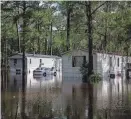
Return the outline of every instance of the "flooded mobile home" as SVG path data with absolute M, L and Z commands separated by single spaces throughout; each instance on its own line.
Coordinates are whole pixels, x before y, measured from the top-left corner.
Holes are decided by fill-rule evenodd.
M 58 70 L 57 71 L 63 70 L 60 68 L 62 68 L 61 57 L 48 55 L 31 54 L 29 54 L 25 53 L 27 54 L 25 54 L 25 59 L 26 73 L 30 74 L 31 73 L 37 68 L 41 65 L 39 64 L 43 64 L 44 67 L 48 67 L 49 68 L 54 67 Z M 14 55 L 9 58 L 9 62 L 10 72 L 16 74 L 22 74 L 22 53 L 17 53 L 19 54 Z
M 94 52 L 93 55 L 93 69 L 95 73 L 99 73 L 103 79 L 108 79 L 106 78 L 110 77 L 110 74 L 115 74 L 113 75 L 118 76 L 120 75 L 124 77 L 125 77 L 127 70 L 127 69 L 131 69 L 131 57 L 128 57 L 112 53 L 104 53 Z M 88 62 L 88 50 L 78 49 L 79 50 L 75 50 L 69 51 L 67 52 L 62 55 L 62 67 L 63 79 L 68 79 L 72 78 L 77 79 L 81 79 L 82 75 L 80 71 L 80 68 L 84 62 L 84 61 Z M 130 66 L 127 66 L 128 65 Z M 129 75 L 129 72 L 128 73 Z

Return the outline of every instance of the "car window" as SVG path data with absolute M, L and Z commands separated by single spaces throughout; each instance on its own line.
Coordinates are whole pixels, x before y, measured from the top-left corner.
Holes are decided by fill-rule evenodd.
M 54 69 L 54 67 L 52 67 L 51 70 L 52 72 Z

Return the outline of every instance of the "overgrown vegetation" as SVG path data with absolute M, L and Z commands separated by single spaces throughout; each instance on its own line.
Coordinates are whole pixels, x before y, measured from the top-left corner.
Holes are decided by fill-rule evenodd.
M 87 62 L 83 63 L 84 64 L 80 67 L 80 71 L 82 75 L 82 81 L 84 82 L 88 81 L 92 83 L 95 83 L 101 81 L 102 79 L 100 75 L 101 74 L 95 73 L 94 73 L 88 77 L 88 69 L 89 65 L 88 67 L 88 62 Z
M 95 73 L 93 74 L 89 77 L 89 81 L 92 83 L 96 83 L 102 80 L 101 76 L 100 75 L 100 74 Z

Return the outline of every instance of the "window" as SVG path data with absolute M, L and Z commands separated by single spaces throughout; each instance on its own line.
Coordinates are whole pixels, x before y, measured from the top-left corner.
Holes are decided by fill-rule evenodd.
M 54 67 L 52 67 L 51 70 L 52 72 L 54 69 Z
M 119 68 L 119 57 L 117 60 L 117 65 Z
M 40 63 L 42 63 L 42 59 L 40 59 Z
M 16 74 L 21 74 L 21 70 L 20 69 L 16 69 Z
M 14 59 L 14 65 L 18 64 L 17 63 L 17 59 Z
M 127 68 L 130 69 L 131 67 L 131 63 L 127 63 Z
M 109 62 L 110 66 L 112 66 L 112 57 L 110 57 Z
M 31 58 L 30 60 L 30 65 L 31 63 Z
M 81 67 L 82 65 L 86 60 L 86 56 L 73 56 L 72 59 L 72 67 Z

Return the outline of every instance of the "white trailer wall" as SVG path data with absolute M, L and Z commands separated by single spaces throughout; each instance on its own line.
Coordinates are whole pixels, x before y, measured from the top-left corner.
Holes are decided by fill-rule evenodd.
M 35 69 L 39 67 L 40 63 L 40 59 L 41 59 L 41 63 L 45 64 L 44 65 L 44 67 L 46 67 L 50 68 L 54 66 L 55 64 L 56 59 L 54 58 L 45 58 L 31 57 L 27 57 L 27 65 L 28 73 L 30 70 L 31 74 Z M 31 64 L 30 62 L 31 59 Z
M 111 73 L 115 73 L 116 77 L 118 73 L 122 73 L 120 74 L 124 75 L 123 72 L 125 72 L 125 68 L 124 70 L 125 64 L 125 59 L 123 62 L 123 56 L 121 56 L 113 54 L 98 53 L 94 53 L 93 56 L 93 69 L 95 73 L 99 73 L 103 78 L 104 79 L 105 79 L 109 78 L 109 74 Z M 75 56 L 86 56 L 86 60 L 88 63 L 88 51 L 84 50 L 75 50 L 68 52 L 63 55 L 62 58 L 62 72 L 64 81 L 66 79 L 70 79 L 72 78 L 77 79 L 81 79 L 82 75 L 80 71 L 80 67 L 72 67 L 72 57 Z M 129 57 L 128 62 L 130 62 L 130 58 Z
M 17 58 L 13 58 L 9 60 L 10 71 L 12 74 L 16 74 L 16 69 L 20 69 L 22 72 L 22 59 L 21 58 L 15 59 Z M 25 60 L 25 71 L 27 69 L 27 65 L 26 64 L 27 60 Z M 16 65 L 15 63 L 14 65 L 14 59 L 18 60 L 17 61 Z
M 86 51 L 78 50 L 74 50 L 74 51 L 67 53 L 62 56 L 62 71 L 63 79 L 66 80 L 74 78 L 75 79 L 80 79 L 81 81 L 82 76 L 80 71 L 80 67 L 72 67 L 72 56 L 86 56 L 86 60 L 88 63 L 88 52 Z M 98 70 L 96 68 L 96 63 L 97 59 L 96 61 L 96 56 L 94 53 L 94 57 L 93 61 L 94 65 L 93 64 L 94 71 Z
M 119 71 L 121 74 L 122 68 L 122 56 L 114 55 L 107 54 L 97 53 L 97 72 L 101 74 L 104 79 L 108 78 L 110 72 L 114 72 L 116 75 Z M 111 60 L 110 58 L 111 56 Z

